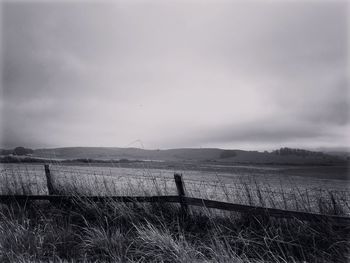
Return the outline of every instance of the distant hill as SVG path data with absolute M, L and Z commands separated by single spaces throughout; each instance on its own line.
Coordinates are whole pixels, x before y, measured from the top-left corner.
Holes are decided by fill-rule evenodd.
M 136 148 L 122 148 L 100 147 L 68 147 L 66 148 L 44 149 L 39 149 L 35 150 L 33 156 L 60 159 L 71 159 L 84 158 L 104 160 L 117 159 L 131 159 L 144 160 L 167 161 L 178 161 L 183 160 L 196 161 L 200 161 L 212 159 L 218 159 L 222 150 L 218 149 L 180 149 L 158 150 L 148 150 Z
M 341 157 L 346 158 L 349 160 L 350 158 L 350 147 L 329 147 L 325 148 L 326 147 L 322 148 L 318 148 L 314 150 L 317 151 L 332 155 Z
M 113 160 L 125 159 L 134 160 L 175 161 L 173 162 L 186 161 L 206 161 L 222 163 L 241 163 L 264 164 L 318 164 L 323 165 L 339 163 L 345 163 L 348 159 L 345 157 L 332 155 L 320 152 L 310 151 L 299 149 L 283 148 L 270 152 L 247 151 L 241 150 L 226 150 L 214 148 L 186 148 L 162 150 L 148 150 L 136 148 L 122 148 L 100 147 L 67 147 L 63 148 L 39 149 L 34 150 L 33 157 L 60 159 L 78 159 Z

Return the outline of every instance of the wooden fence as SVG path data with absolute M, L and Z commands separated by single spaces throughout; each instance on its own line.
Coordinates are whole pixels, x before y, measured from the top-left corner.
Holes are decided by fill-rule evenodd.
M 195 206 L 228 211 L 232 211 L 256 215 L 267 215 L 271 217 L 282 218 L 294 218 L 305 221 L 330 221 L 335 225 L 345 227 L 350 227 L 350 217 L 344 216 L 330 215 L 306 212 L 278 209 L 239 204 L 210 200 L 199 198 L 187 197 L 185 191 L 184 183 L 181 174 L 174 174 L 174 178 L 178 194 L 179 195 L 155 196 L 71 196 L 58 194 L 55 190 L 52 182 L 50 170 L 48 165 L 45 165 L 45 173 L 49 195 L 0 195 L 0 202 L 4 203 L 15 202 L 23 203 L 33 200 L 46 200 L 55 203 L 63 203 L 68 202 L 73 203 L 79 201 L 104 202 L 112 201 L 119 202 L 124 202 L 173 203 L 177 203 L 181 205 L 181 210 L 184 215 L 189 215 L 189 206 Z

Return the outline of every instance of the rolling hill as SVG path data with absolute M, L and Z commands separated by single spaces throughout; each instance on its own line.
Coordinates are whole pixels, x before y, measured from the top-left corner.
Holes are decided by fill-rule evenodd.
M 284 148 L 271 152 L 246 151 L 242 150 L 226 150 L 214 148 L 187 148 L 160 150 L 150 150 L 135 148 L 89 147 L 66 147 L 64 148 L 38 149 L 34 150 L 32 157 L 59 159 L 84 159 L 107 160 L 118 160 L 122 159 L 137 160 L 167 161 L 178 162 L 188 161 L 201 162 L 208 161 L 212 162 L 233 163 L 278 164 L 326 164 L 343 163 L 347 161 L 346 158 L 323 153 L 296 149 Z

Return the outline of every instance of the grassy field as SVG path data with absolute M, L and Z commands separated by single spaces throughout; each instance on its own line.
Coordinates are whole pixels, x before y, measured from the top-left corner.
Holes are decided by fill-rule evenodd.
M 1 205 L 0 213 L 0 262 L 45 262 L 49 261 L 64 262 L 347 262 L 349 258 L 349 244 L 348 228 L 339 228 L 329 221 L 319 222 L 306 222 L 293 219 L 277 219 L 267 216 L 254 216 L 233 212 L 224 212 L 213 209 L 192 208 L 189 216 L 183 217 L 177 205 L 163 204 L 124 204 L 111 201 L 104 204 L 99 204 L 79 201 L 78 194 L 99 195 L 151 195 L 176 194 L 173 176 L 174 170 L 150 169 L 146 167 L 141 169 L 79 166 L 53 166 L 51 168 L 55 188 L 62 193 L 76 195 L 78 199 L 74 205 L 62 207 L 43 202 L 21 204 Z M 195 171 L 183 170 L 186 193 L 190 196 L 261 206 L 342 215 L 348 214 L 350 201 L 347 181 L 298 176 L 281 179 L 269 167 L 264 167 L 255 174 Z M 1 194 L 47 194 L 43 165 L 8 165 L 1 168 Z M 251 171 L 258 169 L 250 167 Z

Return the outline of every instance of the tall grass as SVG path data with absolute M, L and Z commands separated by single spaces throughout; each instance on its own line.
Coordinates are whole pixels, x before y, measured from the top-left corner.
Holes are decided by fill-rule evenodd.
M 84 201 L 78 197 L 85 194 L 128 194 L 133 195 L 172 194 L 174 190 L 167 181 L 154 178 L 148 179 L 117 181 L 105 176 L 90 175 L 88 180 L 59 175 L 55 179 L 54 184 L 58 192 L 75 195 L 74 202 L 61 205 L 42 202 L 34 202 L 23 204 L 12 203 L 0 206 L 0 262 L 179 262 L 347 262 L 350 258 L 349 228 L 339 228 L 329 221 L 317 222 L 307 222 L 294 219 L 277 219 L 267 216 L 255 216 L 233 212 L 224 212 L 213 209 L 193 207 L 189 216 L 184 217 L 179 206 L 173 204 L 119 203 L 112 200 L 102 203 Z M 310 210 L 330 214 L 343 214 L 348 212 L 348 203 L 341 193 L 327 192 L 316 196 L 310 192 L 306 193 L 296 190 L 277 195 L 272 194 L 267 198 L 266 193 L 269 189 L 261 187 L 257 184 L 242 184 L 242 189 L 237 193 L 223 184 L 218 183 L 209 190 L 205 184 L 197 188 L 185 182 L 188 194 L 206 198 L 223 198 L 227 201 L 245 203 L 255 205 L 277 207 L 284 206 L 289 209 Z M 20 180 L 14 180 L 18 183 L 14 186 L 11 179 L 3 175 L 3 190 L 10 190 L 14 193 L 25 193 L 26 175 Z
M 124 204 L 111 201 L 104 204 L 83 202 L 77 197 L 75 206 L 55 207 L 49 204 L 38 204 L 32 203 L 29 209 L 15 204 L 2 207 L 0 215 L 0 262 L 35 262 L 52 260 L 72 262 L 302 262 L 345 262 L 349 257 L 349 245 L 347 232 L 326 222 L 308 223 L 293 219 L 285 220 L 266 217 L 255 217 L 234 213 L 218 214 L 201 209 L 196 209 L 185 219 L 181 216 L 179 208 L 175 205 L 159 204 Z

